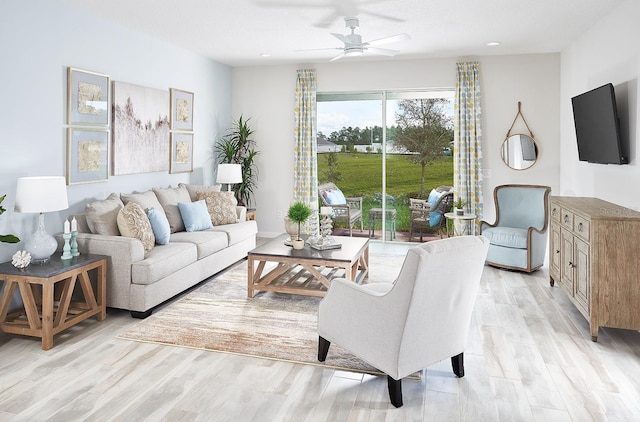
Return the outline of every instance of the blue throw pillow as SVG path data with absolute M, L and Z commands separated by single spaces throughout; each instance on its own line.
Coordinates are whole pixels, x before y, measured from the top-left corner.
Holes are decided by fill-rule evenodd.
M 205 200 L 200 200 L 195 202 L 189 203 L 179 202 L 178 206 L 187 232 L 199 231 L 209 229 L 213 227 L 210 215 L 207 208 Z
M 428 201 L 432 208 L 442 196 L 445 192 L 439 192 L 434 189 L 433 188 L 428 197 Z
M 331 205 L 337 205 L 346 204 L 346 199 L 344 195 L 341 190 L 337 189 L 329 191 L 329 199 L 328 203 Z
M 169 243 L 170 237 L 170 226 L 167 218 L 163 210 L 158 210 L 154 208 L 150 208 L 146 210 L 155 238 L 155 243 L 161 245 L 165 245 Z

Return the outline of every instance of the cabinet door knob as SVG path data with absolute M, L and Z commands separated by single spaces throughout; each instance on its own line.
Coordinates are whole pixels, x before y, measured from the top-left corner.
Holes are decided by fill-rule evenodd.
M 568 266 L 571 268 L 575 268 L 575 264 L 571 263 L 573 262 L 568 262 Z
M 581 232 L 583 231 L 583 223 L 579 223 L 578 226 L 578 231 Z
M 564 222 L 567 223 L 569 222 L 569 218 L 568 215 L 565 215 L 564 218 Z

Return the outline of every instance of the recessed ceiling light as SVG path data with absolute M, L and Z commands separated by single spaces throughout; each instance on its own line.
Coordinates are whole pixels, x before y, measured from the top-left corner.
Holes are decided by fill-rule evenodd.
M 487 41 L 486 46 L 497 46 L 501 44 L 502 43 L 495 41 L 491 41 L 493 42 L 488 42 Z
M 260 57 L 269 57 L 272 55 L 268 53 L 262 53 L 261 52 Z

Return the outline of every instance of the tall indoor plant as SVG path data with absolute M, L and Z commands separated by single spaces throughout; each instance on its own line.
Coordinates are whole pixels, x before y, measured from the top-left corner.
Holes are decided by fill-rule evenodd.
M 215 144 L 215 148 L 218 164 L 229 163 L 240 164 L 242 167 L 242 182 L 233 187 L 238 204 L 248 207 L 251 203 L 252 197 L 257 184 L 257 168 L 255 162 L 255 158 L 259 153 L 255 148 L 255 142 L 251 137 L 254 132 L 248 123 L 251 118 L 245 119 L 241 116 L 233 124 L 231 128 L 227 134 Z
M 20 239 L 14 235 L 10 234 L 5 234 L 7 235 L 0 235 L 0 242 L 5 243 L 17 243 L 21 240 Z M 4 195 L 0 197 L 0 215 L 1 215 L 7 210 L 1 205 L 4 200 L 6 196 L 7 195 Z

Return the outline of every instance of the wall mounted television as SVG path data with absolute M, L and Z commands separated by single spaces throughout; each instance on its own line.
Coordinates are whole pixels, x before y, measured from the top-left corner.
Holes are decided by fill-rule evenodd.
M 609 83 L 579 95 L 572 98 L 572 103 L 578 150 L 579 160 L 593 163 L 610 164 L 624 164 L 628 162 L 623 150 L 622 141 L 620 135 L 620 125 L 613 84 Z

